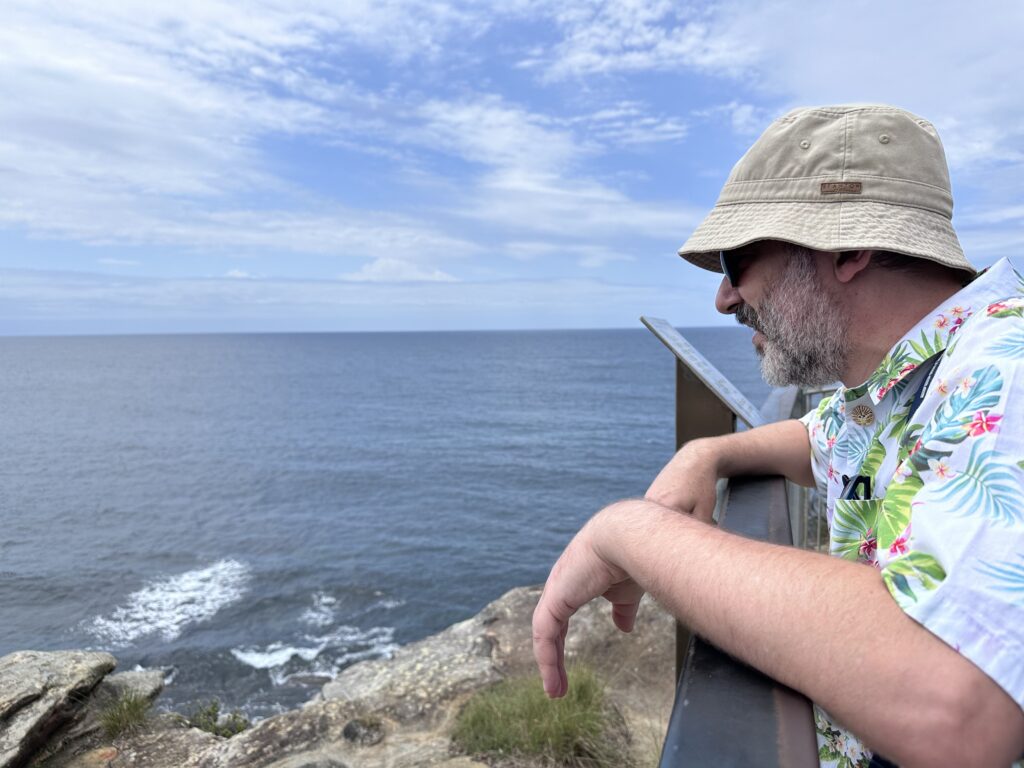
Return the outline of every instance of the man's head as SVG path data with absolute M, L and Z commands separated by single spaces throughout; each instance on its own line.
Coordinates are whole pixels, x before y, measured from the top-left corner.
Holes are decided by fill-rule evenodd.
M 952 201 L 944 151 L 932 124 L 903 110 L 879 104 L 798 109 L 775 121 L 736 164 L 714 208 L 678 253 L 684 258 L 705 269 L 730 272 L 738 287 L 725 278 L 716 303 L 720 311 L 737 313 L 737 319 L 761 332 L 754 342 L 762 356 L 764 377 L 774 384 L 822 384 L 837 380 L 849 362 L 850 324 L 856 320 L 847 286 L 859 274 L 858 287 L 879 286 L 878 271 L 924 271 L 962 282 L 976 272 L 964 257 L 951 223 Z

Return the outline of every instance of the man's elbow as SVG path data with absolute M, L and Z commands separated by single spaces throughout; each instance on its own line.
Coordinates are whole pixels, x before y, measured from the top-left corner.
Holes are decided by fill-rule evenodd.
M 1018 705 L 988 677 L 976 669 L 978 675 L 960 685 L 952 684 L 946 687 L 943 698 L 930 708 L 916 739 L 906 741 L 908 753 L 900 757 L 900 764 L 905 767 L 947 765 L 984 768 L 992 767 L 1007 768 L 1024 753 L 1024 713 Z

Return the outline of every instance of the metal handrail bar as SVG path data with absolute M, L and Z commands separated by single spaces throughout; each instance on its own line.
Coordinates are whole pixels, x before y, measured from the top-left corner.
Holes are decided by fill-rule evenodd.
M 782 766 L 800 768 L 817 766 L 817 747 L 810 704 L 805 697 L 716 649 L 677 623 L 676 644 L 677 693 L 660 761 L 661 768 L 684 764 L 726 766 Z M 794 388 L 773 393 L 761 414 L 666 321 L 641 317 L 644 323 L 676 357 L 676 435 L 677 449 L 690 440 L 735 431 L 739 418 L 749 427 L 791 416 L 801 394 Z M 781 544 L 794 543 L 785 479 L 779 478 L 732 478 L 715 514 L 721 526 L 742 535 Z

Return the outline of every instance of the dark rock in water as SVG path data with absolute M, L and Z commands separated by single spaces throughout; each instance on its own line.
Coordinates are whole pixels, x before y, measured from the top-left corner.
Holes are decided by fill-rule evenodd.
M 81 716 L 84 703 L 94 686 L 117 665 L 114 657 L 106 653 L 78 651 L 43 652 L 21 651 L 0 658 L 0 768 L 19 768 L 27 763 L 53 733 Z

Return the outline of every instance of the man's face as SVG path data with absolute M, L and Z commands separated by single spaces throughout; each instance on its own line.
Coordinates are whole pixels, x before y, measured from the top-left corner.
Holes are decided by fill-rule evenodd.
M 791 249 L 783 244 L 774 244 L 785 252 L 780 256 L 763 264 L 765 268 L 757 271 L 752 263 L 746 273 L 750 284 L 742 287 L 750 296 L 749 302 L 740 293 L 741 300 L 735 307 L 736 321 L 755 329 L 754 345 L 761 359 L 762 375 L 769 384 L 776 386 L 795 384 L 806 386 L 819 386 L 836 382 L 842 378 L 847 361 L 845 338 L 847 325 L 845 313 L 830 299 L 816 271 L 816 258 L 813 254 Z

